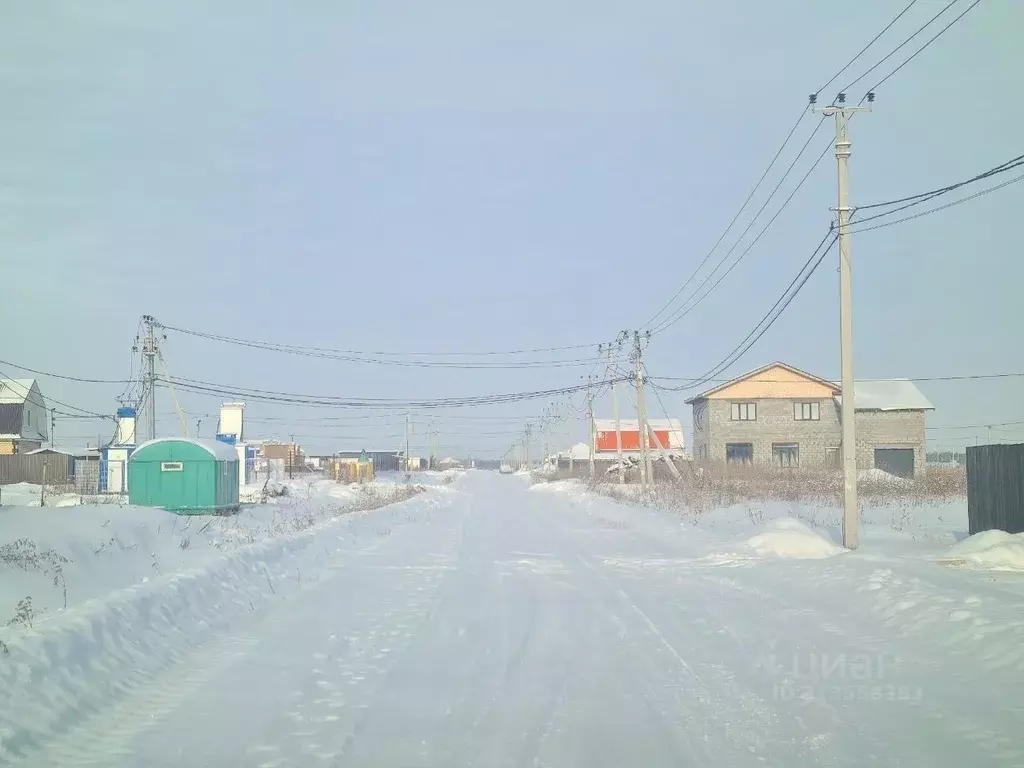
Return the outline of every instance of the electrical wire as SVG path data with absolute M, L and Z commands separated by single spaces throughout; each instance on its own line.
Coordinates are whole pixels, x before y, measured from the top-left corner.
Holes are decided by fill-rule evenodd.
M 974 2 L 936 34 L 881 80 L 872 87 L 868 92 L 874 92 L 882 85 L 898 72 L 918 55 L 926 49 L 981 2 L 981 0 L 974 0 Z M 935 18 L 936 18 L 946 11 L 945 7 Z
M 709 371 L 692 383 L 676 387 L 659 387 L 664 391 L 680 391 L 697 388 L 710 381 L 737 361 L 760 339 L 781 315 L 813 274 L 838 238 L 833 225 L 819 243 L 782 294 L 772 307 L 744 339 L 721 361 Z
M 729 222 L 725 229 L 683 284 L 653 316 L 639 327 L 644 328 L 651 328 L 655 332 L 663 330 L 676 322 L 679 318 L 674 319 L 669 322 L 662 321 L 656 330 L 652 328 L 654 322 L 668 310 L 689 286 L 712 257 L 733 227 L 756 193 L 761 187 L 771 170 L 792 138 L 808 111 L 802 107 L 796 121 L 787 133 L 782 143 L 735 214 Z M 914 6 L 917 0 L 912 0 L 853 57 L 825 83 L 815 91 L 814 96 L 819 94 L 845 72 L 901 18 Z M 781 179 L 765 201 L 761 208 L 754 216 L 744 231 L 739 237 L 729 253 L 737 247 L 744 236 L 754 224 L 779 188 L 788 176 L 806 148 L 806 143 L 790 166 L 784 173 Z M 704 283 L 696 289 L 695 294 L 709 280 L 705 279 Z M 820 129 L 821 121 L 818 126 Z
M 333 396 L 313 395 L 238 387 L 177 377 L 173 377 L 167 382 L 183 390 L 202 394 L 223 395 L 267 402 L 277 402 L 295 405 L 393 410 L 397 408 L 420 409 L 454 408 L 501 404 L 549 397 L 581 391 L 594 386 L 593 382 L 552 389 L 457 398 L 443 398 L 417 401 L 383 398 L 346 399 Z
M 815 91 L 815 95 L 819 94 L 834 82 L 845 72 L 877 41 L 916 4 L 917 0 L 912 0 L 906 6 L 849 61 L 824 84 Z
M 1024 153 L 1001 163 L 988 170 L 964 180 L 924 192 L 896 199 L 869 204 L 856 206 L 856 210 L 868 210 L 883 207 L 888 207 L 924 198 L 928 199 L 960 188 L 975 182 L 1013 169 L 1024 163 Z M 861 223 L 871 219 L 860 219 Z
M 101 414 L 69 404 L 51 397 L 44 398 L 44 403 L 34 403 L 45 408 L 49 404 L 56 404 L 72 411 L 76 411 L 85 415 L 115 421 L 114 417 L 108 414 Z M 7 379 L 9 383 L 17 380 L 0 368 L 0 377 Z M 31 395 L 31 391 L 25 391 L 26 401 Z M 21 370 L 28 370 L 12 364 L 12 367 L 17 367 Z
M 882 222 L 865 227 L 859 226 L 852 228 L 850 232 L 865 232 L 899 224 L 945 210 L 973 200 L 1024 180 L 1024 173 L 997 185 L 979 191 L 973 194 L 943 205 L 893 220 Z M 869 217 L 873 219 L 878 217 Z M 863 219 L 867 221 L 871 219 Z
M 7 365 L 19 370 L 29 372 L 37 375 L 79 383 L 98 384 L 123 384 L 130 383 L 129 380 L 119 380 L 93 379 L 70 376 L 40 370 L 17 364 L 4 360 L 0 360 L 0 364 Z
M 656 328 L 652 330 L 652 334 L 658 334 L 677 323 L 685 317 L 721 284 L 763 236 L 801 188 L 811 174 L 818 166 L 832 147 L 831 139 L 814 162 L 797 184 L 780 207 L 755 237 L 731 264 L 707 290 L 688 306 L 686 301 L 679 307 L 674 314 Z M 707 278 L 697 289 L 698 291 L 708 282 Z M 714 275 L 714 270 L 708 277 Z
M 546 352 L 595 348 L 599 343 L 540 348 L 497 351 L 456 352 L 402 352 L 366 351 L 297 345 L 250 340 L 161 324 L 162 329 L 200 338 L 247 347 L 354 362 L 428 367 L 479 368 L 561 367 L 569 365 L 590 365 L 592 358 L 578 358 L 563 360 L 514 361 L 509 363 L 479 363 L 443 362 L 379 359 L 374 358 L 415 357 L 451 357 L 455 356 L 478 357 L 528 354 Z
M 1011 378 L 1024 378 L 1024 372 L 1009 372 L 1007 373 L 952 375 L 923 377 L 900 377 L 907 380 L 915 382 L 929 382 L 987 380 Z M 684 377 L 658 376 L 651 379 L 658 381 L 680 381 L 693 382 L 700 381 L 700 377 Z M 868 382 L 891 381 L 894 378 L 866 378 L 858 376 L 856 380 Z M 727 383 L 734 379 L 728 378 L 705 379 L 706 382 Z M 758 381 L 768 383 L 781 383 L 785 380 L 764 379 L 759 377 Z M 838 376 L 828 380 L 838 381 Z
M 806 109 L 801 108 L 799 116 L 785 137 L 779 148 L 735 214 L 712 247 L 679 289 L 672 296 L 665 305 L 640 327 L 647 328 L 670 307 L 696 277 L 711 258 L 733 227 L 775 164 L 806 115 Z M 786 179 L 785 174 L 779 184 Z M 757 214 L 752 221 L 756 221 Z
M 854 86 L 883 64 L 933 23 L 960 0 L 951 0 L 948 4 L 915 31 L 887 54 L 859 76 L 841 89 L 841 92 L 847 92 Z

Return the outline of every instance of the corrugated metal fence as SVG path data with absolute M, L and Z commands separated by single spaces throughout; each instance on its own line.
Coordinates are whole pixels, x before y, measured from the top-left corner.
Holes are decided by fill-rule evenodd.
M 1024 444 L 1001 444 L 968 447 L 966 453 L 968 496 L 969 534 L 974 534 L 982 531 L 996 529 L 1012 533 L 1024 532 Z
M 18 455 L 0 456 L 0 486 L 24 482 L 40 485 L 44 482 L 48 485 L 65 485 L 71 482 L 74 475 L 74 458 L 63 454 L 24 454 Z

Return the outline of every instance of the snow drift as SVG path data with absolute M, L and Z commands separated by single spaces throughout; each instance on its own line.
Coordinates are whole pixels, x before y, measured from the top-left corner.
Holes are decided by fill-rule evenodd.
M 970 565 L 978 568 L 997 570 L 1024 570 L 1024 533 L 1012 534 L 999 530 L 990 530 L 978 533 L 956 544 L 948 550 L 944 560 L 954 562 L 959 565 Z
M 748 539 L 745 543 L 759 555 L 793 559 L 821 559 L 831 557 L 846 551 L 797 520 L 784 518 L 775 520 L 768 524 L 763 531 Z

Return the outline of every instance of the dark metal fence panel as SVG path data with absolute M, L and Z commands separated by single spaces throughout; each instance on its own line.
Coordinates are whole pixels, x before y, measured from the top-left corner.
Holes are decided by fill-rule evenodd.
M 0 486 L 24 482 L 40 485 L 44 482 L 48 485 L 64 485 L 71 482 L 74 474 L 74 458 L 63 454 L 18 454 L 7 456 L 0 456 Z
M 1012 533 L 1024 532 L 1024 444 L 1001 445 L 972 446 L 967 448 L 966 457 L 968 489 L 969 534 L 974 534 L 982 531 L 996 529 Z

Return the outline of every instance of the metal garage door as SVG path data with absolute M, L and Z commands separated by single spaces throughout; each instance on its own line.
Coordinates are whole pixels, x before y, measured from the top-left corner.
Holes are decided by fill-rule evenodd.
M 874 453 L 874 463 L 875 467 L 896 476 L 910 478 L 914 477 L 914 448 L 875 448 Z

